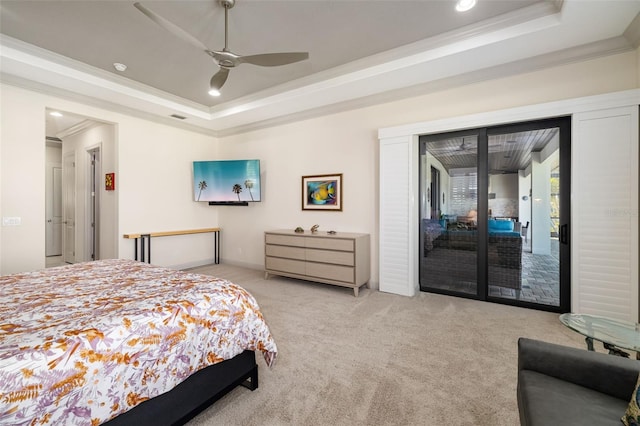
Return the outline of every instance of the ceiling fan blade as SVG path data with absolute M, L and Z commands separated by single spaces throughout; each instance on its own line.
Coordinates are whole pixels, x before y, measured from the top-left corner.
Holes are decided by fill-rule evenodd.
M 229 71 L 229 69 L 222 67 L 221 67 L 219 71 L 215 74 L 213 76 L 210 81 L 210 88 L 214 88 L 219 90 L 225 83 L 228 77 Z
M 242 56 L 238 58 L 238 63 L 246 63 L 261 66 L 277 66 L 289 64 L 305 60 L 309 58 L 308 52 L 288 52 L 284 53 L 272 53 Z
M 158 15 L 142 5 L 141 3 L 137 2 L 133 5 L 145 15 L 161 27 L 188 43 L 201 50 L 208 51 L 207 47 L 200 41 L 184 30 L 166 19 Z

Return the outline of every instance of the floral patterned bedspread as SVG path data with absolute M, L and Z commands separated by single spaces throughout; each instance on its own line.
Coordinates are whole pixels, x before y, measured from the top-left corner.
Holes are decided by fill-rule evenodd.
M 267 364 L 271 367 L 277 355 L 276 345 L 254 298 L 242 288 L 223 279 L 168 269 L 130 260 L 114 259 L 77 264 L 28 273 L 0 276 L 0 425 L 52 424 L 61 425 L 98 425 L 148 399 L 168 391 L 197 370 L 235 356 L 246 349 L 261 351 Z

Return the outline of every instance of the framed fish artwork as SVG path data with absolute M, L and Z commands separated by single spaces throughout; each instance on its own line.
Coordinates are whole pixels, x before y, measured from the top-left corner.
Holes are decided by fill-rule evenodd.
M 328 175 L 302 176 L 302 210 L 317 210 L 342 211 L 342 174 L 332 174 Z

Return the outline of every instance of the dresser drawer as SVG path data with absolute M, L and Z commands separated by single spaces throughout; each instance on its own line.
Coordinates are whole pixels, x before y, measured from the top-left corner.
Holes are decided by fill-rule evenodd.
M 335 251 L 327 250 L 311 249 L 307 248 L 306 251 L 306 260 L 308 261 L 339 265 L 354 266 L 354 252 Z
M 313 238 L 309 237 L 305 239 L 307 249 L 308 248 L 312 248 L 327 249 L 343 251 L 354 251 L 354 241 L 345 239 L 325 238 Z
M 270 270 L 305 275 L 306 271 L 306 263 L 303 261 L 287 259 L 280 258 L 274 257 L 266 257 L 265 262 L 265 266 L 267 270 Z
M 279 245 L 290 246 L 305 247 L 305 238 L 303 237 L 283 235 L 269 234 L 267 233 L 265 236 L 265 240 L 266 244 L 274 244 Z
M 339 281 L 347 283 L 353 283 L 355 279 L 354 276 L 354 268 L 352 267 L 334 265 L 330 265 L 318 263 L 308 262 L 306 265 L 306 275 L 311 278 L 314 277 L 319 278 Z
M 310 233 L 297 233 L 293 230 L 284 229 L 265 232 L 265 279 L 272 275 L 279 275 L 351 288 L 357 298 L 360 287 L 368 283 L 370 275 L 369 259 L 370 255 L 369 242 L 369 235 L 343 232 L 338 234 L 328 234 L 324 232 Z
M 265 248 L 265 254 L 268 256 L 286 258 L 302 260 L 305 260 L 305 249 L 301 247 L 296 247 L 276 245 L 266 245 Z

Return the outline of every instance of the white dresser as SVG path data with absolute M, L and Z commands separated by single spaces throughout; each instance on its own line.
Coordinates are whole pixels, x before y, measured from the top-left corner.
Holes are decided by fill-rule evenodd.
M 370 278 L 370 239 L 368 234 L 344 233 L 329 234 L 325 231 L 297 233 L 291 230 L 276 230 L 265 232 L 265 278 L 272 274 L 353 288 L 356 297 L 361 286 L 367 284 Z

